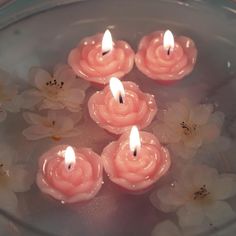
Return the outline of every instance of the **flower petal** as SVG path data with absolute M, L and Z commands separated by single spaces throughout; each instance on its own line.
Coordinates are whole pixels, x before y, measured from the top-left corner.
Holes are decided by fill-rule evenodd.
M 62 133 L 72 130 L 74 128 L 74 124 L 73 120 L 68 117 L 57 117 L 55 120 L 55 125 L 53 131 L 53 132 L 58 133 Z
M 84 100 L 85 96 L 85 92 L 77 88 L 71 88 L 73 89 L 68 89 L 66 93 L 64 95 L 63 102 L 68 108 L 73 107 L 80 109 L 80 104 L 82 104 Z
M 7 102 L 3 105 L 6 110 L 13 113 L 20 112 L 21 106 L 22 108 L 22 100 L 20 98 L 22 97 L 18 96 L 13 97 L 15 98 L 11 98 L 13 99 Z
M 213 111 L 213 105 L 211 104 L 201 104 L 203 105 L 199 105 L 193 108 L 190 113 L 190 118 L 191 122 L 197 125 L 202 125 L 206 124 L 209 119 L 210 116 Z
M 202 208 L 200 207 L 198 207 L 190 203 L 188 203 L 179 209 L 176 214 L 177 214 L 180 226 L 184 228 L 186 227 L 190 227 L 203 224 L 206 218 L 205 214 Z
M 153 125 L 153 131 L 155 134 L 159 139 L 161 143 L 175 143 L 180 141 L 181 136 L 177 129 L 172 129 L 166 124 L 162 124 L 156 123 L 158 124 Z
M 215 140 L 220 136 L 220 131 L 221 131 L 219 127 L 216 125 L 212 123 L 210 123 L 204 126 L 200 127 L 200 134 L 204 142 L 207 143 L 213 142 Z
M 167 186 L 164 187 L 160 189 L 155 193 L 152 195 L 151 200 L 154 206 L 161 210 L 165 212 L 170 212 L 175 210 L 180 206 L 184 204 L 185 202 L 186 193 L 182 187 L 181 189 L 181 185 L 176 185 L 175 187 Z M 161 205 L 158 204 L 160 201 Z
M 28 166 L 20 164 L 16 165 L 14 165 L 10 170 L 10 188 L 15 192 L 24 192 L 29 190 L 34 180 L 33 179 L 33 174 L 31 170 L 30 170 Z
M 196 134 L 194 135 L 193 135 L 189 137 L 188 136 L 184 138 L 184 143 L 186 147 L 197 149 L 198 148 L 202 145 L 202 139 L 200 135 Z
M 217 170 L 214 168 L 212 168 L 202 164 L 198 164 L 191 167 L 190 166 L 189 175 L 190 173 L 192 180 L 193 178 L 193 186 L 195 186 L 198 188 L 204 186 L 202 185 L 206 185 L 206 188 L 211 192 L 213 184 L 219 177 Z
M 55 66 L 54 71 L 54 76 L 57 80 L 66 82 L 74 80 L 76 77 L 76 75 L 72 69 L 72 68 L 67 65 L 63 64 L 59 64 Z
M 1 109 L 0 112 L 0 122 L 3 122 L 7 117 L 7 112 L 6 111 Z
M 16 158 L 16 151 L 14 149 L 7 145 L 3 143 L 0 143 L 0 151 L 1 149 L 0 156 L 0 163 L 4 164 L 5 167 L 6 165 L 7 170 L 12 165 L 12 161 Z
M 81 79 L 78 78 L 73 82 L 72 87 L 81 89 L 81 90 L 85 91 L 89 88 L 90 84 L 88 81 Z
M 22 132 L 25 137 L 29 140 L 36 140 L 47 137 L 51 136 L 51 130 L 52 132 L 51 128 L 45 127 L 41 125 L 36 125 L 29 127 L 24 130 L 22 131 L 24 132 Z
M 71 130 L 61 134 L 62 137 L 74 137 L 82 134 L 81 130 L 78 128 L 74 128 Z
M 30 77 L 33 76 L 34 78 L 34 82 L 37 88 L 41 90 L 46 86 L 46 83 L 52 79 L 51 75 L 46 71 L 40 68 L 34 67 L 33 68 L 32 67 L 30 71 L 29 74 L 30 72 Z
M 4 189 L 0 188 L 0 208 L 5 210 L 11 213 L 14 213 L 16 211 L 17 207 L 17 198 L 15 194 L 10 190 L 5 188 Z
M 180 166 L 176 174 L 176 178 L 179 183 L 179 184 L 183 185 L 186 190 L 185 192 L 188 192 L 188 200 L 190 196 L 201 187 L 204 185 L 206 185 L 207 190 L 211 192 L 211 187 L 214 182 L 219 176 L 217 170 L 215 169 L 202 164 L 197 164 L 190 163 Z
M 151 236 L 180 236 L 182 235 L 179 229 L 172 221 L 168 220 L 162 222 L 157 224 L 154 228 L 151 234 Z
M 33 89 L 31 89 L 23 92 L 19 95 L 19 99 L 20 99 L 22 104 L 22 108 L 29 109 L 33 108 L 36 105 L 40 102 L 41 102 L 43 98 L 42 94 L 39 90 Z
M 164 116 L 165 116 L 165 121 L 167 124 L 170 123 L 180 124 L 182 122 L 188 120 L 189 112 L 189 111 L 186 106 L 183 103 L 177 102 L 172 104 L 171 105 L 167 110 Z
M 214 183 L 213 189 L 213 193 L 212 193 L 217 200 L 224 200 L 236 195 L 236 175 L 234 174 L 222 174 Z
M 45 118 L 37 114 L 30 112 L 24 112 L 23 115 L 23 117 L 28 124 L 36 125 L 43 124 L 45 122 Z
M 187 147 L 181 142 L 182 143 L 174 143 L 170 144 L 170 148 L 174 154 L 183 158 L 187 160 L 188 159 L 190 159 L 194 157 L 197 152 L 197 149 L 193 148 Z
M 39 110 L 48 109 L 56 110 L 61 109 L 65 108 L 64 107 L 64 106 L 61 102 L 57 101 L 52 101 L 47 99 L 43 99 L 43 100 L 39 107 Z
M 231 220 L 236 217 L 236 213 L 234 212 L 229 204 L 223 201 L 216 201 L 214 202 L 204 209 L 206 215 L 214 226 L 218 226 L 227 222 Z
M 209 123 L 212 123 L 219 127 L 220 130 L 224 122 L 225 116 L 223 112 L 217 111 L 215 112 L 211 115 L 209 119 Z

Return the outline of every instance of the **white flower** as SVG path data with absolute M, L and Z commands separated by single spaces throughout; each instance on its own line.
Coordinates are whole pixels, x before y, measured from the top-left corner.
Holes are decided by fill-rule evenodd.
M 159 137 L 160 141 L 164 143 L 169 144 L 170 149 L 176 154 L 184 158 L 190 158 L 194 156 L 199 148 L 206 144 L 213 142 L 219 138 L 224 119 L 223 113 L 219 112 L 214 112 L 214 108 L 213 105 L 209 104 L 191 105 L 189 101 L 183 99 L 179 102 L 175 102 L 171 104 L 166 109 L 159 113 L 159 119 L 153 126 L 153 132 Z
M 157 224 L 154 228 L 151 234 L 151 236 L 183 236 L 183 235 L 179 229 L 172 221 L 168 220 L 162 222 Z
M 54 110 L 66 108 L 72 112 L 77 112 L 81 109 L 81 105 L 85 97 L 85 90 L 89 87 L 89 83 L 83 80 L 76 78 L 76 76 L 70 67 L 66 65 L 59 65 L 55 67 L 54 72 L 52 76 L 46 71 L 40 68 L 32 68 L 30 71 L 30 82 L 36 87 L 33 89 L 31 89 L 22 93 L 22 97 L 26 100 L 31 102 L 31 106 L 38 105 L 39 110 L 46 109 L 54 109 Z
M 16 164 L 14 160 L 16 154 L 15 153 L 11 148 L 4 144 L 0 144 L 0 151 L 1 149 L 0 156 L 0 208 L 5 210 L 9 212 L 15 212 L 15 211 L 17 207 L 17 198 L 15 194 L 17 192 L 24 192 L 29 190 L 32 183 L 33 182 L 32 173 L 27 165 L 21 164 Z
M 0 122 L 4 121 L 5 120 L 7 116 L 7 112 L 19 112 L 21 106 L 17 89 L 17 87 L 9 83 L 11 79 L 7 73 L 3 71 L 0 70 Z
M 20 192 L 24 192 L 29 190 L 33 182 L 33 172 L 30 170 L 28 165 L 24 164 L 17 164 L 15 160 L 16 159 L 16 155 L 15 151 L 8 146 L 4 144 L 0 144 L 0 151 L 1 149 L 0 156 L 0 208 L 10 214 L 17 215 L 17 197 L 15 193 Z M 3 217 L 0 217 L 0 235 L 10 235 L 13 225 Z
M 197 228 L 209 228 L 223 224 L 235 217 L 235 214 L 230 205 L 225 200 L 235 195 L 236 195 L 236 175 L 232 174 L 219 174 L 216 169 L 203 165 L 187 165 L 178 173 L 174 182 L 167 186 L 161 188 L 151 195 L 151 201 L 155 207 L 165 212 L 176 212 L 180 226 L 186 228 L 200 226 L 202 226 Z
M 23 135 L 29 140 L 36 140 L 48 137 L 52 138 L 54 140 L 59 140 L 64 137 L 71 137 L 76 136 L 81 133 L 80 132 L 79 128 L 75 127 L 80 119 L 81 119 L 81 113 L 73 113 L 69 116 L 67 112 L 63 111 L 50 111 L 45 115 L 41 115 L 34 113 L 30 112 L 26 112 L 22 114 L 27 123 L 29 123 L 31 126 L 23 130 Z

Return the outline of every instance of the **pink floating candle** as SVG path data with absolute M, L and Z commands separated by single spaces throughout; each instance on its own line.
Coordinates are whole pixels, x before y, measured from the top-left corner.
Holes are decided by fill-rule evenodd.
M 117 41 L 113 42 L 110 32 L 107 30 L 104 35 L 102 34 L 98 34 L 94 36 L 88 37 L 82 40 L 77 47 L 72 50 L 69 55 L 68 62 L 78 76 L 86 80 L 96 83 L 101 84 L 105 84 L 109 83 L 109 79 L 113 76 L 119 78 L 123 77 L 126 74 L 133 68 L 134 60 L 134 53 L 132 49 L 127 42 L 123 41 Z
M 191 39 L 184 36 L 180 36 L 175 38 L 169 30 L 165 32 L 161 31 L 154 32 L 149 35 L 143 37 L 139 44 L 138 51 L 135 57 L 135 62 L 139 70 L 146 75 L 146 76 L 163 84 L 169 84 L 175 81 L 181 80 L 185 76 L 189 74 L 193 69 L 196 62 L 197 54 L 197 50 L 194 43 Z
M 138 193 L 148 189 L 151 185 L 155 183 L 158 179 L 166 173 L 169 168 L 171 163 L 169 153 L 167 149 L 161 146 L 158 140 L 155 136 L 150 133 L 146 132 L 138 132 L 137 127 L 133 127 L 130 133 L 128 132 L 124 133 L 119 139 L 120 140 L 112 142 L 106 147 L 105 147 L 101 156 L 103 162 L 104 168 L 111 181 L 124 188 L 132 192 Z
M 42 155 L 39 160 L 39 169 L 37 175 L 37 184 L 42 192 L 50 195 L 63 203 L 71 203 L 89 200 L 93 198 L 97 194 L 101 187 L 103 182 L 103 175 L 102 177 L 103 169 L 102 164 L 99 156 L 90 149 L 88 148 L 73 148 L 69 146 L 61 145 L 54 147 L 47 152 Z
M 110 132 L 116 134 L 120 134 L 126 131 L 130 130 L 131 126 L 136 125 L 141 129 L 149 125 L 153 119 L 157 111 L 157 106 L 153 95 L 148 94 L 142 92 L 136 84 L 132 82 L 125 82 L 121 83 L 117 78 L 112 78 L 109 86 L 107 86 L 101 91 L 96 92 L 95 94 L 91 96 L 88 102 L 88 106 L 90 115 L 93 120 L 100 126 Z

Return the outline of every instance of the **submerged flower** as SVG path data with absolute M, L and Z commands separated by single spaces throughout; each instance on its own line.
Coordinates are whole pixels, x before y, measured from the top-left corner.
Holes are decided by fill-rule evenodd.
M 45 109 L 62 109 L 66 108 L 72 112 L 77 112 L 81 109 L 81 105 L 85 97 L 85 91 L 88 87 L 89 83 L 83 80 L 78 79 L 70 67 L 65 65 L 59 65 L 55 67 L 53 75 L 51 75 L 46 71 L 40 68 L 32 68 L 30 72 L 30 79 L 35 88 L 24 92 L 21 96 L 26 97 L 32 102 L 32 106 L 37 104 L 40 110 Z
M 170 105 L 163 113 L 159 118 L 160 120 L 154 124 L 153 129 L 154 133 L 159 137 L 160 141 L 164 143 L 169 144 L 171 150 L 176 154 L 184 158 L 189 158 L 195 155 L 197 151 L 201 146 L 205 144 L 214 142 L 220 135 L 221 129 L 224 119 L 223 113 L 219 112 L 214 112 L 214 108 L 212 104 L 191 105 L 189 101 L 184 99 L 179 102 L 175 102 Z
M 183 236 L 182 232 L 179 229 L 172 221 L 168 220 L 162 222 L 157 224 L 152 231 L 151 236 Z
M 16 211 L 17 205 L 17 198 L 15 193 L 18 192 L 24 192 L 29 190 L 31 185 L 33 182 L 32 173 L 29 169 L 27 165 L 23 164 L 18 164 L 14 162 L 14 160 L 15 152 L 9 147 L 4 144 L 0 144 L 1 153 L 0 154 L 0 208 L 12 213 Z
M 27 123 L 29 123 L 31 126 L 23 130 L 23 135 L 29 140 L 36 140 L 41 139 L 46 137 L 50 137 L 54 140 L 59 140 L 64 137 L 70 137 L 77 136 L 80 132 L 80 131 L 76 125 L 80 119 L 81 117 L 79 112 L 79 114 L 75 113 L 74 114 L 69 116 L 66 112 L 62 111 L 50 111 L 45 115 L 39 115 L 35 113 L 30 112 L 26 112 L 22 114 Z
M 7 112 L 19 112 L 21 106 L 20 101 L 18 98 L 19 95 L 18 94 L 17 87 L 9 83 L 10 78 L 7 78 L 10 76 L 5 72 L 0 70 L 0 122 L 5 120 L 7 116 Z
M 203 165 L 188 165 L 183 167 L 180 173 L 178 173 L 174 182 L 157 190 L 158 191 L 151 195 L 151 201 L 155 207 L 165 212 L 171 212 L 176 211 L 176 212 L 180 226 L 184 228 L 200 226 L 205 227 L 209 227 L 218 226 L 228 221 L 236 216 L 230 205 L 225 200 L 236 195 L 236 174 L 219 174 L 216 169 Z

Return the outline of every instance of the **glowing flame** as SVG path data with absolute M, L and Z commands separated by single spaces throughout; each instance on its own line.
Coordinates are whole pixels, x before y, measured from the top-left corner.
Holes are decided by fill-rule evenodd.
M 65 164 L 68 170 L 70 170 L 74 164 L 76 160 L 75 159 L 75 153 L 72 147 L 70 146 L 68 146 L 65 151 Z
M 163 44 L 164 48 L 169 52 L 173 50 L 174 48 L 174 37 L 171 31 L 170 30 L 166 30 L 168 31 L 165 31 L 164 35 Z
M 103 36 L 102 43 L 102 51 L 103 55 L 105 53 L 107 53 L 113 49 L 113 43 L 111 34 L 109 30 L 106 30 Z
M 133 126 L 131 130 L 129 138 L 131 139 L 129 141 L 130 149 L 133 153 L 134 156 L 137 156 L 137 152 L 140 150 L 141 146 L 141 144 L 139 132 L 137 127 L 135 126 Z
M 116 100 L 118 102 L 123 103 L 123 100 L 125 96 L 125 91 L 122 83 L 118 78 L 112 77 L 109 82 L 110 89 L 113 96 Z

